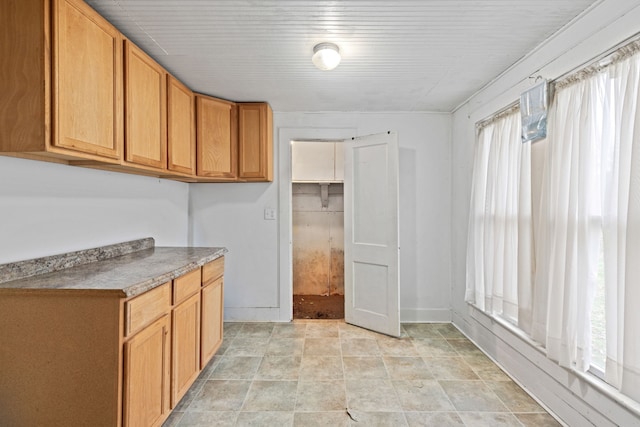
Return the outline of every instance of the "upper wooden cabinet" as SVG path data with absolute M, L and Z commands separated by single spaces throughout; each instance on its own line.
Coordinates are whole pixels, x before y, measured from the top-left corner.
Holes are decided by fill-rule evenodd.
M 127 40 L 125 46 L 125 162 L 160 169 L 166 169 L 167 162 L 166 99 L 166 71 L 156 62 L 131 42 Z
M 170 75 L 160 65 L 131 42 L 82 0 L 0 0 L 0 27 L 6 36 L 0 44 L 0 154 L 168 178 L 190 182 L 242 181 L 273 181 L 272 111 L 267 103 L 234 103 L 202 95 L 195 97 L 192 91 Z
M 224 258 L 217 258 L 203 266 L 138 295 L 128 298 L 107 286 L 99 290 L 92 286 L 76 289 L 0 289 L 0 330 L 2 334 L 0 357 L 0 377 L 3 381 L 0 390 L 0 426 L 161 426 L 222 344 L 223 334 L 223 286 Z M 137 266 L 124 265 L 123 277 L 130 266 L 136 271 L 144 265 L 146 257 L 140 257 Z M 52 273 L 65 276 L 65 272 Z
M 121 93 L 122 82 L 121 61 L 121 37 L 118 31 L 82 2 L 73 0 L 54 1 L 53 25 L 54 61 L 53 75 L 54 83 L 54 120 L 56 132 L 54 140 L 54 145 L 93 154 L 119 159 L 120 150 L 118 123 L 122 114 Z
M 168 158 L 168 170 L 190 175 L 194 175 L 196 171 L 196 147 L 194 103 L 194 95 L 192 91 L 171 75 L 169 75 L 167 81 L 167 136 Z
M 221 345 L 223 338 L 223 303 L 224 299 L 223 292 L 223 278 L 221 277 L 208 284 L 203 284 L 201 295 L 202 306 L 201 321 L 200 368 L 204 369 Z
M 196 96 L 197 174 L 201 181 L 273 181 L 273 172 L 272 111 L 267 103 L 235 103 L 197 94 Z
M 0 27 L 8 38 L 0 46 L 0 94 L 0 152 L 32 158 L 65 162 L 87 159 L 110 163 L 118 162 L 122 152 L 122 38 L 118 30 L 80 0 L 22 0 L 0 2 Z
M 273 181 L 273 148 L 272 111 L 269 105 L 265 103 L 238 103 L 239 165 L 239 179 L 246 181 Z
M 234 103 L 199 94 L 196 95 L 197 137 L 197 176 L 202 177 L 214 178 L 224 181 L 237 181 L 238 162 L 237 127 L 237 108 Z

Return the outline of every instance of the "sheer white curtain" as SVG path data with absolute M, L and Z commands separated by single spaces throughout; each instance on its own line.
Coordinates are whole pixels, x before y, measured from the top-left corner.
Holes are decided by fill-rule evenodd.
M 531 242 L 530 187 L 530 144 L 521 143 L 520 113 L 516 108 L 481 126 L 478 132 L 472 187 L 467 254 L 467 285 L 466 300 L 484 311 L 518 321 L 518 285 L 519 275 L 530 279 Z
M 596 285 L 601 226 L 598 157 L 599 142 L 602 135 L 602 120 L 598 120 L 598 88 L 583 80 L 558 90 L 555 103 L 549 118 L 549 135 L 540 209 L 536 256 L 537 269 L 535 283 L 536 288 L 547 288 L 548 295 L 547 304 L 546 337 L 538 336 L 532 337 L 546 344 L 548 356 L 567 367 L 575 365 L 584 372 L 590 367 L 590 312 Z M 544 333 L 544 329 L 538 328 L 535 334 Z
M 535 285 L 536 293 L 533 338 L 546 344 L 548 356 L 563 365 L 585 371 L 590 367 L 591 344 L 590 315 L 596 283 L 599 258 L 602 248 L 605 274 L 607 362 L 605 370 L 606 380 L 640 402 L 640 241 L 640 108 L 640 56 L 636 45 L 619 52 L 614 64 L 602 69 L 590 69 L 558 84 L 556 97 L 549 117 L 549 134 L 540 206 L 540 220 L 536 230 L 536 264 Z
M 605 280 L 606 348 L 605 380 L 640 403 L 640 41 L 618 50 L 611 58 L 610 66 L 588 68 L 556 83 L 556 95 L 549 113 L 548 139 L 538 147 L 544 152 L 540 190 L 536 189 L 535 233 L 532 240 L 531 201 L 531 145 L 520 143 L 520 119 L 517 109 L 501 114 L 479 128 L 473 176 L 467 252 L 467 301 L 489 313 L 506 317 L 514 321 L 535 340 L 546 346 L 548 357 L 569 368 L 585 371 L 591 367 L 591 315 L 597 281 Z M 600 261 L 604 266 L 604 278 L 597 276 Z
M 640 51 L 640 44 L 636 43 L 618 53 L 625 58 L 607 68 L 602 77 L 609 102 L 605 125 L 607 132 L 604 139 L 608 144 L 603 164 L 608 166 L 604 173 L 603 191 L 604 195 L 603 213 L 606 309 L 607 358 L 605 372 L 607 381 L 620 388 L 624 393 L 640 402 Z

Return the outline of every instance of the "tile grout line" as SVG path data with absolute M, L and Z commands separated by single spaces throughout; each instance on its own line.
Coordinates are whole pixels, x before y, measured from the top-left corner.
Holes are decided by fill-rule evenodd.
M 382 360 L 390 382 L 396 396 L 396 398 L 399 404 L 402 411 L 402 416 L 407 426 L 409 426 L 409 420 L 407 417 L 406 411 L 402 404 L 402 402 L 399 395 L 386 363 L 385 362 L 384 357 L 382 357 Z M 401 325 L 401 331 L 400 336 L 402 336 L 402 332 L 404 328 Z M 411 338 L 410 338 L 412 343 L 413 343 Z
M 248 396 L 253 388 L 256 376 L 259 369 L 264 359 L 264 353 L 260 358 L 260 362 L 258 363 L 258 367 L 256 371 L 253 375 L 251 379 L 251 383 L 249 384 L 249 388 L 244 396 L 243 401 L 239 408 L 236 412 L 236 416 L 234 424 L 237 424 L 240 416 L 247 401 Z M 247 324 L 246 322 L 240 329 L 235 337 L 238 337 Z M 268 347 L 269 338 L 267 340 L 267 345 Z M 266 348 L 265 351 L 266 353 Z
M 459 411 L 451 399 L 442 386 L 439 379 L 437 379 L 435 375 L 433 375 L 433 371 L 427 362 L 425 360 L 425 363 L 431 374 L 434 376 L 434 379 L 439 388 L 450 404 L 458 418 L 462 421 L 463 425 L 467 425 L 466 424 L 463 419 L 460 415 Z M 456 351 L 458 350 L 453 349 L 457 356 L 458 355 L 460 354 Z M 443 334 L 438 334 L 444 338 Z M 424 357 L 421 358 L 424 360 Z M 446 343 L 446 338 L 445 341 Z
M 467 424 L 461 414 L 461 412 L 466 412 L 464 411 L 460 411 L 456 406 L 451 399 L 451 398 L 444 388 L 441 384 L 439 380 L 438 379 L 438 384 L 449 401 L 454 409 L 456 414 L 461 421 L 466 426 Z M 444 335 L 440 333 L 440 334 L 448 345 L 453 349 L 456 355 L 456 357 L 461 357 L 461 354 L 459 350 L 453 347 L 449 341 L 450 338 L 445 337 Z M 477 378 L 480 379 L 480 377 Z
M 344 400 L 345 405 L 344 412 L 348 419 L 351 419 L 349 395 L 347 391 L 347 381 L 345 369 L 344 356 L 342 349 L 342 333 L 338 325 L 338 338 L 340 346 L 340 358 L 342 370 L 342 384 L 343 382 L 345 401 Z
M 300 383 L 301 385 L 300 376 L 300 372 L 302 364 L 302 357 L 304 356 L 300 356 L 300 363 L 298 367 L 297 366 L 296 385 L 296 390 L 295 392 L 293 406 L 291 422 L 291 427 L 295 426 L 295 415 L 298 401 L 298 397 L 300 390 Z M 306 340 L 306 327 L 305 329 L 305 342 Z M 304 352 L 304 340 L 303 342 L 303 354 Z M 275 328 L 274 326 L 274 330 L 275 332 Z

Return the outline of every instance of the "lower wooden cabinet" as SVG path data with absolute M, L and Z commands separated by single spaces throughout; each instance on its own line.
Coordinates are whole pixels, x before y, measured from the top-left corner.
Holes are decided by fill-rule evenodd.
M 161 426 L 222 343 L 223 279 L 224 256 L 128 300 L 109 290 L 19 290 L 0 293 L 0 425 L 9 427 L 31 425 L 77 425 L 118 427 Z
M 223 278 L 221 277 L 209 284 L 205 284 L 202 289 L 201 344 L 201 360 L 200 367 L 202 370 L 211 359 L 222 343 L 223 335 L 223 312 L 221 308 L 223 305 Z
M 201 312 L 200 289 L 198 292 L 172 310 L 172 377 L 171 408 L 176 406 L 200 373 L 200 334 Z
M 124 348 L 124 373 L 123 414 L 124 426 L 152 426 L 161 425 L 186 393 L 221 344 L 223 335 L 223 282 L 224 256 L 215 260 L 172 281 L 125 302 L 125 333 L 147 320 L 153 322 L 125 340 Z M 160 320 L 151 320 L 161 315 Z
M 124 391 L 123 395 L 124 419 L 124 426 L 160 426 L 168 416 L 169 412 L 170 344 L 170 315 L 165 315 L 141 331 L 124 344 Z
M 0 293 L 0 426 L 5 427 L 40 426 L 75 426 L 110 427 L 122 425 L 123 382 L 122 373 L 123 352 L 122 333 L 123 305 L 119 297 L 92 293 L 48 290 L 40 291 L 30 289 Z

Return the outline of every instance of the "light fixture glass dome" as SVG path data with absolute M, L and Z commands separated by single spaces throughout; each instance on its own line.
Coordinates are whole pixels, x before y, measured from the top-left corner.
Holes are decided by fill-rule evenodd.
M 322 70 L 331 70 L 335 68 L 339 65 L 341 58 L 338 46 L 332 43 L 320 43 L 314 47 L 314 53 L 312 57 L 312 61 L 316 67 Z

